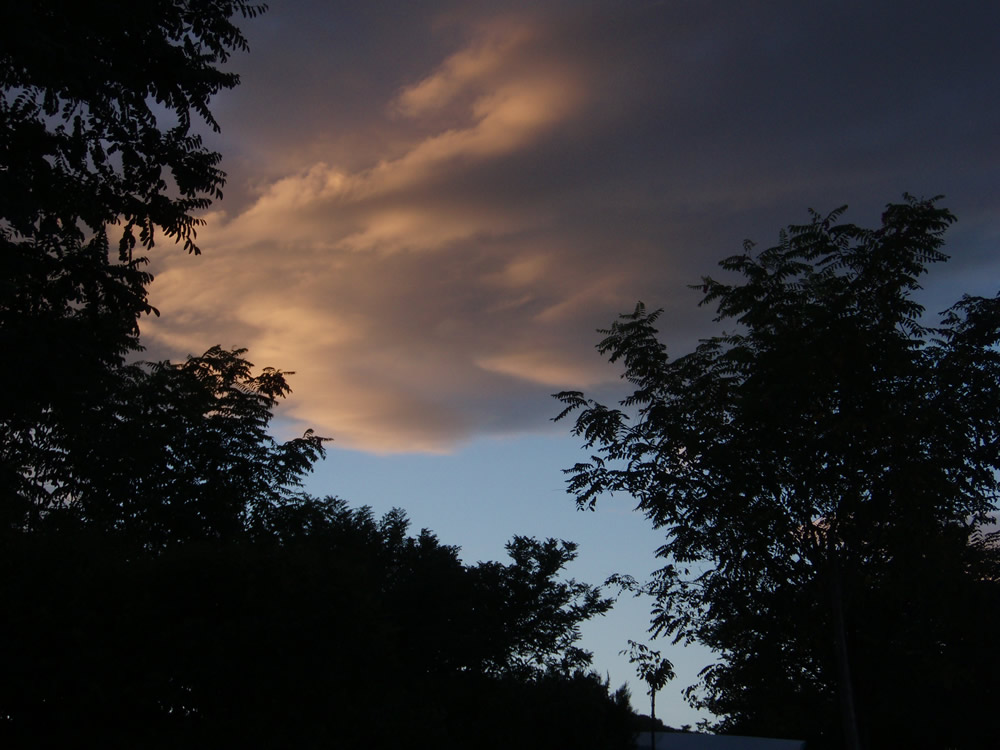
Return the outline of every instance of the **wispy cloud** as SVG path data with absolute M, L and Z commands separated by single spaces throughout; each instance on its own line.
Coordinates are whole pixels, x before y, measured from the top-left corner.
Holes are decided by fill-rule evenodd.
M 378 452 L 445 451 L 471 435 L 545 429 L 547 394 L 561 388 L 601 387 L 617 376 L 594 352 L 595 331 L 639 300 L 669 308 L 663 323 L 669 338 L 689 344 L 712 316 L 685 287 L 749 237 L 768 244 L 782 225 L 850 201 L 851 218 L 865 224 L 902 191 L 947 194 L 960 218 L 978 217 L 977 237 L 995 236 L 998 108 L 992 104 L 997 53 L 985 17 L 972 24 L 907 5 L 902 26 L 891 14 L 785 2 L 770 13 L 736 6 L 720 15 L 711 3 L 520 2 L 520 13 L 498 16 L 484 4 L 437 0 L 426 4 L 399 3 L 413 21 L 404 30 L 384 11 L 353 10 L 363 34 L 344 29 L 334 44 L 324 44 L 327 25 L 336 29 L 337 12 L 317 2 L 277 8 L 260 22 L 274 30 L 250 54 L 246 85 L 225 100 L 226 141 L 220 143 L 235 189 L 199 234 L 200 258 L 157 247 L 152 298 L 164 317 L 143 322 L 143 335 L 154 349 L 182 355 L 216 344 L 247 346 L 253 361 L 296 371 L 289 414 L 349 447 Z
M 543 29 L 505 22 L 479 30 L 469 44 L 386 104 L 386 117 L 407 117 L 417 134 L 437 124 L 399 153 L 354 172 L 321 162 L 270 183 L 240 214 L 211 213 L 199 239 L 207 254 L 194 260 L 170 253 L 160 258 L 153 293 L 165 316 L 144 326 L 144 336 L 176 351 L 194 351 L 218 340 L 248 346 L 254 359 L 297 371 L 290 413 L 336 436 L 342 445 L 380 452 L 447 450 L 457 440 L 501 422 L 471 407 L 486 394 L 509 393 L 532 386 L 566 387 L 599 381 L 600 362 L 573 355 L 546 326 L 554 308 L 567 303 L 559 280 L 567 260 L 535 236 L 559 221 L 552 208 L 500 194 L 493 180 L 509 160 L 531 155 L 558 128 L 567 128 L 586 102 L 584 80 L 572 61 L 547 54 Z

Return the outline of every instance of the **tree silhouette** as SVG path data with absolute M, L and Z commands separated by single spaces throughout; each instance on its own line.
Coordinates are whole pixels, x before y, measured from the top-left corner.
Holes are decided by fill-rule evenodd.
M 981 584 L 946 561 L 967 558 L 968 538 L 996 507 L 1000 428 L 1000 300 L 965 296 L 932 328 L 922 322 L 923 309 L 912 297 L 928 265 L 945 260 L 942 234 L 955 217 L 935 202 L 908 198 L 888 206 L 876 230 L 838 223 L 843 209 L 782 232 L 780 244 L 757 254 L 752 244 L 720 265 L 742 279 L 730 285 L 707 277 L 697 286 L 733 329 L 702 341 L 692 353 L 670 360 L 655 333 L 660 311 L 649 313 L 642 304 L 611 327 L 598 347 L 612 362 L 621 360 L 633 391 L 613 410 L 573 392 L 557 394 L 566 406 L 559 419 L 578 411 L 574 430 L 596 454 L 570 469 L 569 485 L 581 507 L 592 506 L 603 493 L 628 492 L 656 527 L 666 529 L 654 630 L 704 642 L 722 653 L 724 661 L 706 672 L 707 704 L 741 726 L 782 714 L 766 733 L 808 732 L 808 737 L 850 747 L 901 741 L 900 730 L 879 707 L 887 702 L 867 687 L 882 648 L 894 653 L 901 639 L 888 636 L 890 613 L 879 603 L 904 600 L 914 612 L 935 612 L 935 586 L 964 592 Z M 895 660 L 898 683 L 916 715 L 935 716 L 937 670 L 921 673 L 927 658 Z M 962 652 L 940 616 L 929 622 L 907 622 L 906 653 Z M 947 702 L 980 705 L 983 683 L 955 686 Z M 915 744 L 926 742 L 925 726 L 911 724 Z M 833 721 L 838 693 L 842 719 L 839 731 Z
M 239 76 L 222 68 L 234 51 L 247 49 L 246 39 L 231 20 L 236 14 L 251 18 L 266 7 L 238 0 L 165 0 L 153 3 L 124 3 L 119 0 L 50 0 L 42 3 L 19 3 L 5 10 L 0 37 L 0 349 L 18 354 L 18 367 L 5 367 L 0 385 L 0 483 L 13 518 L 23 514 L 28 499 L 10 492 L 25 472 L 46 483 L 59 460 L 64 430 L 79 429 L 78 417 L 98 407 L 117 387 L 115 370 L 129 353 L 139 350 L 137 319 L 153 311 L 147 300 L 148 274 L 142 254 L 152 248 L 158 233 L 196 252 L 197 214 L 220 196 L 225 179 L 218 154 L 205 147 L 196 124 L 219 129 L 209 107 L 212 95 L 238 84 Z M 24 445 L 38 433 L 48 448 L 45 466 L 23 465 Z
M 648 685 L 651 705 L 650 726 L 651 747 L 655 750 L 656 744 L 656 729 L 657 723 L 655 711 L 655 695 L 671 680 L 676 676 L 673 669 L 673 664 L 667 659 L 661 656 L 659 651 L 653 650 L 644 644 L 629 640 L 629 648 L 620 652 L 620 654 L 629 656 L 629 662 L 636 665 L 637 675 Z
M 560 578 L 562 567 L 576 555 L 560 542 L 519 538 L 511 543 L 509 563 L 462 564 L 456 548 L 442 544 L 427 530 L 410 536 L 405 515 L 397 509 L 377 520 L 368 508 L 351 509 L 341 500 L 298 495 L 276 505 L 240 538 L 195 540 L 139 555 L 123 536 L 93 531 L 21 534 L 4 547 L 1 583 L 5 604 L 0 637 L 17 647 L 8 654 L 0 694 L 0 740 L 41 744 L 67 739 L 136 746 L 259 745 L 396 747 L 403 736 L 436 747 L 549 747 L 569 739 L 577 747 L 627 747 L 631 739 L 631 715 L 626 696 L 585 671 L 591 659 L 576 647 L 579 624 L 607 609 L 593 588 Z M 529 581 L 535 598 L 508 596 Z
M 116 386 L 71 425 L 61 425 L 55 441 L 38 425 L 30 437 L 12 440 L 9 455 L 33 471 L 22 470 L 18 495 L 32 499 L 26 515 L 11 519 L 15 528 L 82 524 L 111 532 L 128 534 L 135 542 L 154 548 L 201 538 L 228 538 L 241 533 L 298 488 L 302 479 L 323 454 L 323 439 L 308 430 L 303 437 L 279 444 L 268 433 L 275 405 L 290 392 L 284 372 L 270 368 L 252 375 L 252 364 L 243 358 L 244 350 L 227 350 L 215 346 L 200 357 L 189 357 L 185 363 L 156 362 L 121 366 L 107 375 Z

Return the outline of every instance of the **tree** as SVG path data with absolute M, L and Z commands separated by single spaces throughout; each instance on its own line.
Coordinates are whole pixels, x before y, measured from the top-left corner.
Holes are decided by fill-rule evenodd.
M 511 674 L 525 680 L 546 672 L 570 674 L 589 666 L 592 654 L 575 645 L 580 637 L 579 624 L 595 616 L 605 614 L 613 605 L 613 599 L 602 597 L 599 589 L 573 579 L 556 583 L 553 578 L 577 557 L 575 543 L 550 539 L 541 542 L 532 538 L 516 536 L 505 546 L 512 561 L 508 566 L 493 562 L 479 563 L 472 571 L 481 599 L 478 607 L 485 610 L 483 619 L 474 631 L 476 639 L 488 649 L 477 669 L 490 674 Z
M 590 658 L 564 658 L 576 646 L 579 624 L 604 610 L 590 603 L 592 587 L 561 579 L 562 566 L 575 555 L 553 540 L 515 539 L 508 563 L 462 564 L 456 547 L 443 544 L 427 529 L 411 535 L 405 513 L 396 509 L 377 519 L 369 508 L 350 508 L 343 500 L 297 495 L 286 498 L 241 538 L 197 539 L 138 556 L 119 536 L 92 531 L 22 534 L 0 549 L 0 589 L 5 605 L 0 621 L 3 642 L 19 646 L 6 656 L 4 680 L 0 682 L 0 741 L 47 745 L 63 739 L 115 746 L 212 747 L 236 745 L 314 747 L 398 747 L 401 735 L 432 747 L 551 747 L 568 740 L 575 748 L 627 748 L 632 737 L 628 698 L 585 670 Z M 530 579 L 536 598 L 507 597 Z M 535 631 L 553 635 L 552 650 L 535 642 Z
M 105 375 L 112 384 L 102 402 L 82 405 L 74 419 L 60 424 L 47 414 L 24 431 L 12 430 L 5 437 L 4 460 L 16 479 L 7 489 L 16 501 L 6 503 L 6 529 L 17 532 L 82 525 L 129 536 L 137 544 L 154 548 L 201 538 L 239 535 L 295 492 L 315 461 L 322 457 L 324 439 L 309 430 L 301 437 L 280 444 L 268 433 L 275 406 L 290 391 L 285 373 L 268 367 L 256 376 L 242 349 L 228 350 L 215 347 L 180 364 L 165 362 L 124 364 Z
M 638 677 L 648 684 L 651 704 L 650 725 L 651 749 L 656 750 L 656 741 L 657 721 L 655 711 L 655 695 L 672 679 L 676 676 L 671 661 L 661 656 L 660 652 L 652 649 L 644 644 L 629 640 L 629 648 L 619 653 L 623 655 L 628 654 L 630 663 L 636 665 Z
M 78 524 L 127 535 L 138 543 L 154 548 L 205 538 L 231 538 L 246 532 L 296 493 L 315 462 L 324 456 L 323 438 L 308 429 L 303 436 L 279 444 L 269 432 L 277 403 L 290 392 L 285 372 L 268 367 L 256 376 L 242 349 L 228 350 L 217 347 L 183 362 L 134 363 L 117 369 L 117 386 L 103 403 L 95 405 L 59 433 L 58 447 L 46 443 L 45 424 L 37 426 L 31 439 L 12 441 L 28 448 L 18 459 L 22 469 L 20 496 L 34 498 L 26 517 L 14 519 L 18 528 Z
M 9 463 L 10 435 L 24 441 L 43 422 L 45 438 L 61 453 L 60 430 L 109 395 L 117 385 L 113 370 L 138 348 L 138 318 L 154 311 L 146 298 L 150 276 L 139 253 L 151 250 L 158 233 L 196 252 L 197 213 L 219 197 L 226 177 L 219 167 L 220 155 L 204 146 L 196 121 L 219 130 L 209 108 L 212 95 L 238 84 L 239 76 L 222 68 L 233 52 L 248 47 L 232 16 L 253 17 L 266 7 L 241 0 L 167 0 L 148 2 L 50 0 L 17 4 L 6 10 L 0 34 L 0 349 L 16 355 L 17 366 L 5 367 L 0 390 L 0 486 L 15 486 L 20 468 Z
M 920 612 L 934 610 L 927 583 L 962 587 L 971 579 L 946 562 L 966 550 L 969 536 L 997 507 L 1000 427 L 1000 300 L 966 296 L 944 313 L 938 327 L 926 326 L 914 294 L 929 265 L 945 260 L 942 235 L 955 218 L 936 201 L 907 198 L 887 207 L 876 230 L 838 223 L 844 208 L 783 231 L 778 245 L 757 254 L 752 243 L 720 265 L 740 279 L 732 284 L 704 277 L 702 304 L 716 304 L 718 322 L 731 321 L 735 328 L 702 341 L 691 353 L 670 361 L 654 327 L 661 311 L 649 313 L 642 304 L 612 325 L 597 348 L 613 362 L 623 361 L 625 378 L 635 389 L 613 409 L 571 392 L 556 394 L 566 407 L 558 418 L 577 412 L 573 430 L 597 453 L 570 469 L 569 487 L 581 507 L 592 507 L 601 494 L 628 492 L 655 526 L 666 531 L 652 628 L 680 639 L 698 639 L 721 651 L 723 663 L 707 670 L 708 706 L 751 719 L 788 694 L 801 715 L 780 730 L 806 728 L 812 738 L 857 747 L 867 738 L 876 746 L 902 740 L 881 718 L 858 673 L 870 675 L 879 631 L 864 609 L 891 592 L 893 601 L 911 598 Z M 925 707 L 932 716 L 934 674 L 919 674 L 918 659 L 896 679 L 916 715 Z M 938 629 L 911 624 L 910 649 L 938 650 Z M 754 686 L 753 672 L 766 672 L 784 686 L 779 695 Z M 954 686 L 975 706 L 977 686 Z M 841 729 L 829 719 L 840 694 Z

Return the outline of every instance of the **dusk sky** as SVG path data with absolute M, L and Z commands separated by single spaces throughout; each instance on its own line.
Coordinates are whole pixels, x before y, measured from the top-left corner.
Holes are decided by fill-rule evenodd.
M 992 2 L 761 2 L 561 0 L 527 2 L 286 0 L 244 26 L 252 51 L 231 61 L 243 84 L 214 101 L 222 131 L 207 141 L 223 154 L 229 184 L 199 232 L 200 258 L 164 242 L 154 249 L 151 300 L 163 315 L 141 323 L 148 356 L 179 358 L 218 345 L 247 347 L 253 363 L 295 371 L 279 428 L 285 438 L 311 427 L 335 440 L 307 489 L 384 511 L 396 505 L 462 551 L 465 561 L 503 558 L 503 544 L 515 533 L 579 541 L 581 557 L 569 574 L 596 584 L 615 571 L 642 577 L 655 568 L 659 536 L 623 497 L 588 513 L 577 513 L 560 471 L 587 456 L 565 423 L 553 424 L 555 391 L 577 389 L 610 401 L 622 392 L 618 370 L 596 354 L 597 332 L 640 301 L 666 310 L 660 327 L 671 354 L 681 354 L 718 328 L 689 287 L 750 238 L 768 248 L 782 227 L 847 203 L 846 220 L 873 226 L 887 201 L 941 194 L 959 221 L 948 234 L 949 263 L 932 269 L 924 287 L 928 312 L 937 313 L 965 293 L 996 294 L 1000 268 L 1000 4 Z M 595 667 L 617 684 L 630 680 L 636 709 L 648 712 L 648 702 L 620 651 L 628 638 L 645 640 L 648 604 L 623 600 L 616 611 L 585 629 L 584 646 L 596 652 Z M 674 725 L 698 719 L 679 696 L 711 655 L 659 642 L 682 674 L 661 693 L 657 714 Z

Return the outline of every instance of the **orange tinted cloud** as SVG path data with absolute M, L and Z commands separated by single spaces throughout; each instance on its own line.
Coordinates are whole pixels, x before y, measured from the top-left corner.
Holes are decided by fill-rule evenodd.
M 500 22 L 491 27 L 487 26 L 472 45 L 449 56 L 437 69 L 417 83 L 405 87 L 394 102 L 394 108 L 408 117 L 418 117 L 429 112 L 439 112 L 460 95 L 469 91 L 482 96 L 482 83 L 504 79 L 520 49 L 527 45 L 536 34 L 528 24 L 512 24 Z
M 274 30 L 248 55 L 243 87 L 221 100 L 225 140 L 218 144 L 231 177 L 226 197 L 200 233 L 201 258 L 157 247 L 151 296 L 164 317 L 142 322 L 150 348 L 182 356 L 217 343 L 249 347 L 252 361 L 296 371 L 288 413 L 348 446 L 373 451 L 444 451 L 470 436 L 547 429 L 554 389 L 608 387 L 618 376 L 593 350 L 596 332 L 640 300 L 668 309 L 661 320 L 672 352 L 689 348 L 713 317 L 688 288 L 749 237 L 769 245 L 782 225 L 806 219 L 807 205 L 823 210 L 852 201 L 851 220 L 867 225 L 903 190 L 929 195 L 944 191 L 965 226 L 994 227 L 995 117 L 990 106 L 997 45 L 962 28 L 913 22 L 919 34 L 870 17 L 848 24 L 839 5 L 819 10 L 789 3 L 770 14 L 736 4 L 722 17 L 707 3 L 516 2 L 522 14 L 491 20 L 492 3 L 436 1 L 395 6 L 411 20 L 404 26 L 380 5 L 358 4 L 348 15 L 339 4 L 285 3 L 261 22 Z M 927 29 L 950 54 L 926 58 Z M 363 29 L 335 29 L 342 12 Z M 953 116 L 940 118 L 942 100 Z
M 587 102 L 582 70 L 546 51 L 544 33 L 527 25 L 504 23 L 484 32 L 416 83 L 402 88 L 385 111 L 412 121 L 415 136 L 407 148 L 354 172 L 323 161 L 273 181 L 237 216 L 215 211 L 198 237 L 207 254 L 193 259 L 172 251 L 160 255 L 152 295 L 165 314 L 142 327 L 147 340 L 181 353 L 198 351 L 215 342 L 249 347 L 252 361 L 296 371 L 288 413 L 336 438 L 339 445 L 377 452 L 442 451 L 478 431 L 518 429 L 476 404 L 529 389 L 579 386 L 595 382 L 600 361 L 561 349 L 559 332 L 545 328 L 545 311 L 562 300 L 563 259 L 531 236 L 554 222 L 550 208 L 496 195 L 490 171 L 512 159 L 528 157 L 558 128 L 570 127 Z

